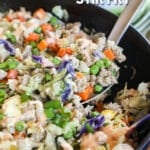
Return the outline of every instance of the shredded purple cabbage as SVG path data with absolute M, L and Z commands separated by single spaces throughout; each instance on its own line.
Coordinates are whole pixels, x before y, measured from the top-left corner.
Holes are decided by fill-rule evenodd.
M 64 91 L 61 96 L 62 102 L 65 102 L 68 98 L 71 92 L 71 88 L 69 84 L 66 84 L 65 90 Z
M 75 72 L 71 62 L 69 61 L 63 61 L 60 65 L 58 69 L 59 73 L 60 72 L 64 69 L 67 69 L 67 73 L 71 74 L 72 77 L 75 77 Z
M 93 53 L 94 56 L 100 58 L 100 59 L 104 57 L 103 56 L 98 50 L 95 50 Z
M 104 116 L 100 115 L 98 116 L 97 116 L 88 120 L 81 129 L 78 137 L 82 137 L 80 136 L 82 135 L 87 132 L 88 132 L 86 125 L 87 124 L 89 124 L 95 132 L 97 130 L 101 127 L 102 127 L 103 124 L 105 120 Z
M 32 56 L 33 60 L 34 60 L 39 63 L 42 64 L 42 57 L 38 56 Z
M 15 50 L 11 44 L 6 40 L 4 40 L 0 39 L 0 44 L 3 44 L 6 49 L 7 50 L 8 50 L 11 55 L 14 55 L 15 54 Z

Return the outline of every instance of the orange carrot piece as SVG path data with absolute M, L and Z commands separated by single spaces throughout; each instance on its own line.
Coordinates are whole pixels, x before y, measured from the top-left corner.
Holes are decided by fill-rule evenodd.
M 5 17 L 8 22 L 11 22 L 13 19 L 9 16 L 7 16 Z
M 57 56 L 62 57 L 66 54 L 71 55 L 73 52 L 71 48 L 60 48 L 57 54 Z
M 7 74 L 7 79 L 16 79 L 18 74 L 17 70 L 13 69 L 12 69 L 8 71 Z
M 25 38 L 26 43 L 27 42 L 38 41 L 40 37 L 40 35 L 35 33 L 31 33 L 28 35 L 29 36 Z
M 33 16 L 39 19 L 43 19 L 45 17 L 46 13 L 44 9 L 42 8 L 40 8 L 36 10 L 33 14 Z
M 48 43 L 48 48 L 49 48 L 55 53 L 57 53 L 59 49 L 59 47 L 57 43 L 50 43 L 49 45 Z
M 66 53 L 70 55 L 72 55 L 73 52 L 71 48 L 66 48 Z
M 79 93 L 76 94 L 80 96 L 82 101 L 85 101 L 89 99 L 93 94 L 93 87 L 89 85 L 89 86 L 86 87 L 85 90 Z
M 115 56 L 112 50 L 111 49 L 107 49 L 105 50 L 104 51 L 104 55 L 110 60 L 114 60 L 115 58 Z
M 19 16 L 16 18 L 22 22 L 25 22 L 27 20 L 22 16 Z
M 26 136 L 27 135 L 23 132 L 18 132 L 16 131 L 13 136 L 14 136 L 15 139 L 25 138 Z
M 43 32 L 49 31 L 53 31 L 53 27 L 49 24 L 42 24 L 41 27 Z
M 40 41 L 40 42 L 37 46 L 37 48 L 41 51 L 45 51 L 47 49 L 48 45 L 49 44 L 45 41 L 47 40 L 44 40 Z
M 76 77 L 80 79 L 82 79 L 84 76 L 84 74 L 80 72 L 76 72 Z

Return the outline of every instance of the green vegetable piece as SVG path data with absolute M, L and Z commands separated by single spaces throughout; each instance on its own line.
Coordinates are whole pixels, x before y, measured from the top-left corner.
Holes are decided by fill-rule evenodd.
M 76 57 L 78 58 L 76 59 L 82 60 L 83 59 L 83 55 L 82 54 L 78 54 Z
M 6 93 L 4 89 L 0 89 L 0 98 L 4 98 L 6 95 Z
M 44 104 L 44 108 L 49 108 L 58 109 L 62 107 L 61 104 L 62 103 L 58 100 L 54 100 L 47 102 Z
M 103 58 L 104 65 L 106 68 L 110 67 L 111 63 L 111 61 L 109 59 L 105 58 L 104 60 Z
M 54 57 L 52 61 L 55 65 L 59 65 L 61 61 L 59 61 L 61 60 L 56 57 Z
M 32 48 L 32 54 L 35 55 L 39 55 L 39 49 L 38 48 L 34 48 L 33 50 Z
M 0 69 L 3 69 L 7 68 L 7 62 L 2 62 L 4 63 L 0 63 Z
M 90 73 L 93 75 L 97 75 L 99 73 L 100 69 L 97 65 L 92 65 L 90 68 Z
M 34 31 L 35 33 L 40 34 L 42 31 L 41 27 L 37 27 Z
M 73 133 L 71 129 L 70 131 L 69 131 L 63 135 L 66 140 L 72 138 L 73 137 Z
M 21 97 L 21 102 L 25 102 L 31 99 L 31 97 L 25 94 L 22 94 Z
M 18 121 L 15 125 L 15 129 L 19 132 L 23 131 L 25 128 L 25 122 L 23 121 Z
M 12 60 L 8 62 L 8 67 L 9 69 L 13 69 L 17 68 L 18 64 L 20 63 L 14 60 Z
M 5 99 L 6 93 L 4 89 L 0 89 L 0 104 L 2 104 L 3 103 Z
M 6 33 L 5 34 L 5 35 L 8 40 L 13 43 L 16 43 L 16 36 L 11 33 L 12 32 L 8 32 Z
M 98 84 L 94 86 L 94 92 L 96 93 L 100 93 L 103 89 L 104 88 L 100 85 Z
M 99 61 L 96 61 L 95 65 L 96 65 L 100 68 L 104 67 L 104 62 L 101 60 L 97 60 Z
M 33 41 L 28 44 L 31 45 L 33 49 L 37 47 L 37 43 Z
M 52 75 L 47 72 L 45 74 L 45 79 L 46 81 L 50 81 L 52 79 Z
M 5 117 L 5 115 L 1 113 L 0 114 L 0 120 L 3 120 Z
M 94 131 L 93 127 L 88 123 L 86 123 L 85 126 L 87 130 L 89 133 L 93 133 Z
M 56 17 L 52 17 L 50 20 L 50 24 L 51 24 L 56 27 L 58 25 L 58 21 Z
M 117 71 L 113 70 L 112 73 L 112 75 L 116 77 L 117 75 Z
M 51 108 L 48 108 L 44 109 L 44 111 L 48 119 L 53 119 L 55 116 L 54 110 Z
M 96 111 L 95 111 L 91 113 L 92 117 L 96 117 L 96 116 L 100 115 L 100 113 Z
M 4 98 L 1 98 L 0 96 L 0 103 L 1 105 L 4 101 Z
M 107 122 L 103 124 L 104 127 L 110 124 L 111 123 Z

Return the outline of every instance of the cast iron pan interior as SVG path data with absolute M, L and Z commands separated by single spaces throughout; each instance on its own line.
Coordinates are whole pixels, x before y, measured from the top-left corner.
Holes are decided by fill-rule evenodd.
M 85 5 L 78 5 L 76 4 L 76 0 L 11 0 L 0 0 L 0 11 L 5 11 L 11 8 L 13 9 L 17 9 L 21 6 L 23 6 L 28 9 L 28 10 L 33 11 L 38 8 L 41 7 L 47 10 L 48 11 L 50 11 L 52 7 L 56 5 L 60 5 L 67 9 L 70 15 L 70 21 L 74 22 L 75 21 L 80 21 L 84 24 L 82 25 L 90 28 L 94 28 L 97 32 L 104 32 L 107 37 L 112 28 L 117 18 L 113 15 L 100 8 L 96 7 L 96 6 L 84 4 Z M 124 87 L 125 83 L 128 82 L 128 87 L 134 87 L 136 88 L 139 83 L 143 81 L 150 81 L 150 45 L 136 30 L 131 27 L 130 27 L 124 36 L 119 44 L 120 46 L 124 48 L 124 52 L 127 57 L 127 61 L 120 66 L 121 68 L 120 73 L 119 84 L 113 87 L 111 96 L 109 98 L 109 102 L 112 97 L 115 96 L 116 92 Z M 136 75 L 132 78 L 133 74 L 133 70 L 136 70 Z

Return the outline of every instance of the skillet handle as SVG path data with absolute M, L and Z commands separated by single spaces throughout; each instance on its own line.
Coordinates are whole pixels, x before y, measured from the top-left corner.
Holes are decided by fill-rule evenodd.
M 136 12 L 141 5 L 144 1 L 145 0 L 129 0 L 129 4 L 127 5 L 122 13 L 115 24 L 108 38 L 109 40 L 113 41 L 117 44 L 118 44 L 123 35 L 127 29 L 130 23 Z

